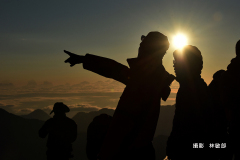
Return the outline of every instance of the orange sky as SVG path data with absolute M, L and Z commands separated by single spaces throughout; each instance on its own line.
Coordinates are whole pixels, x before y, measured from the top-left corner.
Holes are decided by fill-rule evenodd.
M 0 11 L 0 17 L 1 21 L 0 30 L 0 76 L 0 86 L 1 94 L 4 94 L 11 90 L 4 87 L 10 84 L 14 85 L 17 89 L 11 89 L 16 93 L 8 92 L 16 96 L 13 104 L 8 101 L 0 100 L 0 107 L 15 105 L 16 109 L 20 106 L 23 108 L 25 103 L 29 106 L 34 104 L 20 100 L 16 98 L 28 85 L 29 81 L 36 83 L 38 88 L 43 88 L 47 86 L 52 93 L 57 94 L 51 90 L 61 87 L 61 85 L 66 87 L 86 81 L 94 84 L 98 81 L 107 81 L 108 79 L 83 69 L 81 64 L 71 67 L 63 62 L 69 57 L 62 50 L 67 50 L 77 54 L 84 55 L 88 53 L 110 58 L 127 65 L 126 58 L 136 58 L 141 35 L 146 35 L 151 31 L 158 31 L 168 36 L 170 43 L 170 47 L 162 62 L 169 73 L 174 74 L 173 65 L 173 52 L 176 48 L 172 45 L 173 36 L 181 32 L 186 35 L 188 39 L 188 44 L 197 46 L 202 53 L 203 59 L 203 64 L 202 77 L 208 85 L 211 82 L 213 73 L 221 69 L 225 69 L 235 55 L 234 47 L 236 43 L 240 38 L 240 21 L 238 21 L 239 9 L 240 2 L 233 0 L 227 1 L 198 1 L 186 0 L 180 1 L 176 0 L 160 1 L 153 0 L 145 1 L 120 1 L 116 0 L 110 1 L 88 1 L 84 2 L 80 1 L 66 2 L 68 1 L 59 0 L 57 4 L 51 0 L 47 2 L 43 1 L 39 2 L 27 0 L 23 2 L 19 1 L 5 1 L 1 2 Z M 53 104 L 52 100 L 47 102 L 40 106 L 31 107 L 33 108 L 46 107 Z M 42 93 L 44 90 L 34 90 L 34 93 Z M 75 100 L 68 103 L 71 104 L 76 104 Z M 174 82 L 175 91 L 178 83 Z M 57 91 L 67 92 L 63 89 Z M 32 96 L 29 94 L 24 97 Z
M 220 69 L 225 69 L 235 55 L 234 51 L 235 43 L 240 39 L 240 23 L 237 19 L 240 12 L 239 7 L 239 2 L 232 0 L 227 3 L 222 1 L 217 3 L 215 1 L 199 2 L 185 0 L 180 2 L 176 0 L 160 1 L 151 0 L 146 3 L 134 0 L 130 2 L 114 1 L 106 3 L 102 2 L 76 2 L 68 3 L 60 0 L 57 5 L 53 2 L 49 3 L 26 1 L 25 3 L 17 2 L 10 3 L 6 1 L 2 3 L 0 9 L 1 15 L 0 38 L 1 42 L 0 47 L 0 52 L 1 56 L 0 63 L 1 68 L 0 73 L 1 77 L 0 82 L 6 81 L 11 82 L 18 86 L 21 85 L 26 85 L 29 80 L 34 80 L 40 84 L 45 81 L 49 81 L 56 85 L 68 83 L 75 84 L 84 81 L 93 81 L 104 80 L 104 78 L 84 70 L 80 65 L 72 68 L 62 62 L 69 57 L 63 51 L 64 49 L 82 55 L 89 53 L 111 58 L 119 62 L 127 65 L 126 60 L 128 58 L 136 57 L 141 35 L 145 35 L 151 31 L 158 31 L 168 36 L 170 43 L 170 47 L 163 61 L 166 70 L 174 75 L 172 64 L 173 57 L 172 54 L 175 49 L 172 42 L 173 36 L 180 32 L 184 34 L 188 37 L 188 43 L 198 47 L 202 53 L 204 62 L 203 67 L 202 76 L 209 85 L 213 73 Z

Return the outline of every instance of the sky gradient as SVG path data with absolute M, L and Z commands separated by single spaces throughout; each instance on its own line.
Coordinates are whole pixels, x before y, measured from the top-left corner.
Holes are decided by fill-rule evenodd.
M 1 22 L 0 29 L 0 86 L 1 92 L 0 105 L 4 106 L 17 104 L 5 103 L 4 96 L 9 90 L 9 95 L 16 95 L 23 94 L 17 91 L 25 89 L 27 92 L 26 86 L 33 84 L 40 88 L 52 88 L 60 86 L 73 86 L 85 81 L 88 83 L 93 84 L 99 81 L 104 82 L 110 80 L 83 69 L 81 64 L 71 67 L 63 62 L 69 57 L 62 51 L 65 49 L 77 54 L 84 54 L 89 53 L 105 57 L 111 58 L 123 64 L 127 65 L 126 59 L 136 57 L 140 41 L 141 35 L 146 35 L 151 31 L 158 31 L 168 36 L 170 43 L 170 47 L 162 62 L 169 73 L 174 74 L 173 65 L 173 58 L 172 54 L 175 49 L 172 43 L 173 36 L 179 33 L 185 34 L 188 38 L 188 44 L 197 46 L 202 53 L 203 59 L 203 64 L 202 77 L 208 85 L 211 82 L 213 74 L 220 69 L 226 69 L 231 59 L 235 57 L 235 45 L 240 37 L 240 22 L 238 19 L 240 12 L 239 8 L 240 2 L 235 0 L 226 1 L 222 0 L 196 1 L 190 0 L 150 0 L 146 1 L 140 0 L 123 1 L 117 0 L 108 1 L 104 0 L 100 1 L 83 0 L 75 1 L 54 0 L 50 1 L 12 0 L 0 0 L 0 18 Z M 125 88 L 120 83 L 116 83 L 112 89 L 119 88 Z M 110 89 L 107 91 L 102 88 L 101 92 L 114 92 Z M 43 93 L 38 90 L 33 90 L 34 94 Z M 81 102 L 72 102 L 68 104 L 81 104 Z M 19 109 L 24 109 L 23 105 L 18 104 Z M 175 84 L 173 92 L 176 92 L 177 81 Z M 51 90 L 51 93 L 57 95 L 56 90 Z M 35 106 L 34 108 L 44 108 L 43 106 Z M 83 92 L 81 89 L 77 92 Z M 53 99 L 57 101 L 61 99 Z M 50 105 L 45 104 L 46 107 Z

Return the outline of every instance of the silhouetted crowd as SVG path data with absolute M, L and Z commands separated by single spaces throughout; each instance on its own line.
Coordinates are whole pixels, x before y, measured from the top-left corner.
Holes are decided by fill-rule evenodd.
M 88 160 L 155 160 L 155 150 L 152 143 L 160 113 L 161 99 L 165 101 L 167 100 L 171 91 L 170 86 L 174 80 L 178 81 L 180 85 L 176 98 L 175 111 L 173 122 L 172 130 L 167 142 L 166 152 L 166 156 L 165 160 L 225 160 L 240 159 L 239 150 L 240 152 L 240 109 L 238 101 L 240 97 L 240 40 L 236 45 L 236 57 L 232 59 L 226 70 L 219 70 L 213 75 L 213 79 L 208 86 L 201 77 L 201 73 L 203 66 L 203 58 L 201 52 L 197 47 L 190 45 L 184 47 L 173 52 L 175 76 L 168 73 L 162 64 L 162 60 L 169 47 L 169 42 L 167 37 L 159 32 L 151 32 L 146 36 L 142 36 L 137 58 L 126 59 L 130 67 L 128 67 L 111 59 L 90 54 L 83 55 L 79 55 L 63 50 L 70 56 L 65 62 L 70 64 L 71 67 L 77 64 L 83 64 L 83 68 L 103 76 L 120 82 L 126 85 L 114 113 L 112 117 L 106 114 L 102 114 L 94 118 L 87 130 L 87 142 L 86 149 Z M 67 117 L 65 113 L 70 111 L 66 105 L 60 102 L 56 102 L 53 108 L 54 116 L 46 122 L 39 131 L 39 136 L 45 138 L 48 134 L 47 148 L 47 160 L 67 160 L 72 157 L 72 143 L 76 140 L 77 134 L 77 126 L 75 122 Z

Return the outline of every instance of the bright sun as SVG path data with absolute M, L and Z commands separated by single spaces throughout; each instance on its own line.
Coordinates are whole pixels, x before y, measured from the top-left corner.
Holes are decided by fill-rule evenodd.
M 173 41 L 174 46 L 178 49 L 182 49 L 186 44 L 187 46 L 187 40 L 186 36 L 182 34 L 177 34 L 179 35 L 174 36 Z

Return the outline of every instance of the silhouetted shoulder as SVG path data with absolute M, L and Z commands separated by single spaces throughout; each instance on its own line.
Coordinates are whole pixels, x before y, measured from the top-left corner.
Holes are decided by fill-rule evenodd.
M 213 79 L 215 80 L 220 79 L 222 75 L 225 71 L 226 70 L 221 70 L 217 71 L 215 74 L 214 72 Z
M 213 75 L 213 79 L 210 83 L 208 87 L 208 90 L 211 96 L 213 96 L 212 99 L 213 97 L 216 102 L 219 101 L 220 95 L 219 96 L 220 90 L 220 83 L 222 79 L 223 75 L 225 72 L 225 70 L 220 70 L 216 72 Z
M 68 117 L 66 117 L 67 122 L 72 125 L 75 126 L 77 126 L 76 122 L 70 118 Z
M 53 118 L 51 118 L 49 119 L 44 123 L 48 124 L 53 122 Z
M 228 65 L 227 70 L 226 72 L 237 78 L 239 78 L 240 76 L 239 69 L 240 71 L 240 57 L 236 56 L 238 57 L 236 57 L 232 59 L 230 64 Z

